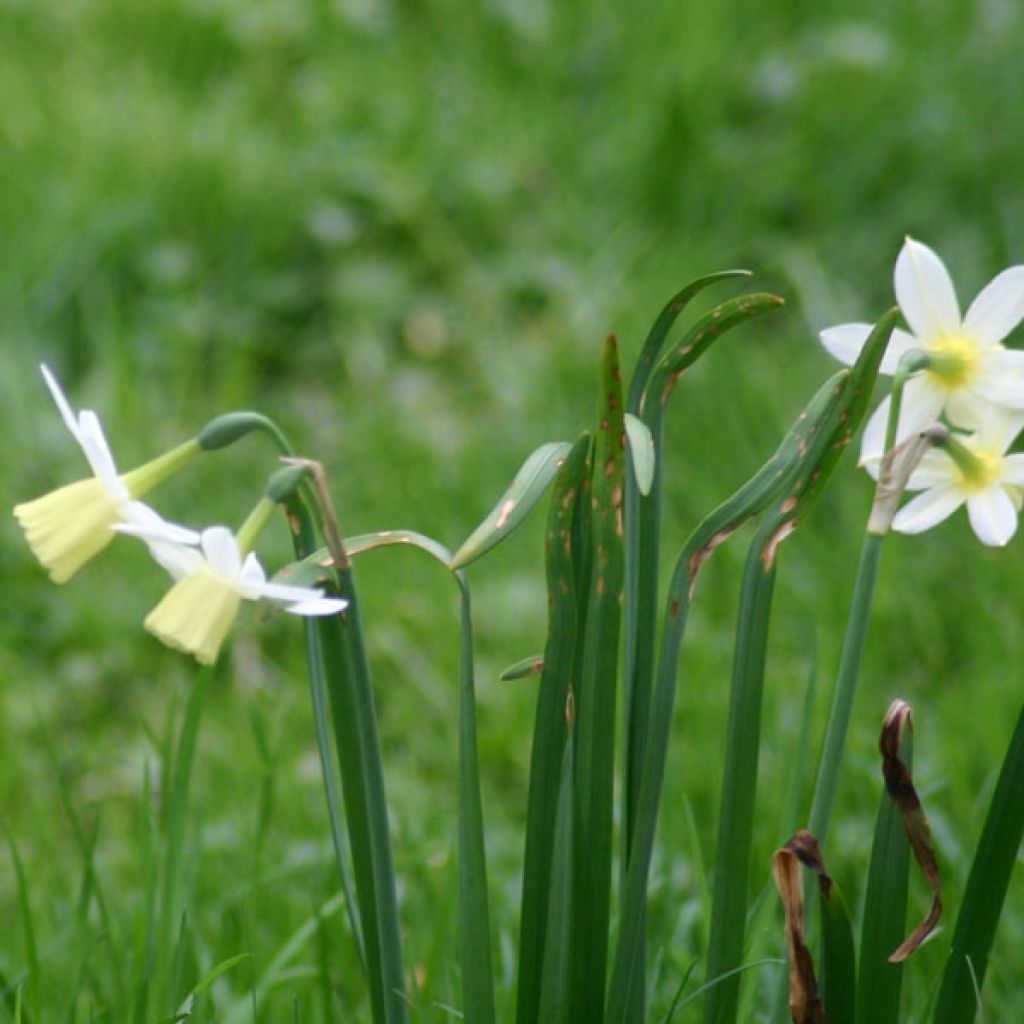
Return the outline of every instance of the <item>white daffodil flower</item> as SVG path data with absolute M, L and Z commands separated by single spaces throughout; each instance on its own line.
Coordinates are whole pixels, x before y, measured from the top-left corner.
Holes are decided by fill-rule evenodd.
M 145 539 L 155 558 L 177 582 L 145 619 L 144 626 L 166 645 L 193 655 L 202 664 L 213 664 L 237 615 L 242 600 L 269 600 L 284 606 L 284 611 L 303 616 L 331 615 L 341 611 L 348 605 L 345 599 L 325 597 L 320 589 L 282 585 L 270 582 L 254 553 L 244 554 L 236 537 L 227 527 L 213 526 L 198 533 L 173 526 L 168 530 L 127 523 L 116 526 L 116 531 Z
M 907 490 L 922 491 L 898 512 L 892 522 L 893 529 L 908 534 L 923 532 L 947 518 L 962 505 L 966 504 L 969 521 L 976 535 L 987 546 L 1004 546 L 1017 530 L 1018 514 L 1024 493 L 1024 454 L 1004 454 L 1024 424 L 1024 416 L 1006 416 L 990 415 L 982 428 L 970 435 L 951 435 L 943 447 L 930 449 L 909 478 Z
M 114 523 L 126 522 L 149 527 L 169 526 L 150 507 L 135 499 L 198 453 L 198 444 L 192 441 L 127 474 L 119 475 L 98 418 L 92 410 L 83 410 L 75 415 L 52 372 L 44 365 L 40 369 L 64 423 L 83 451 L 94 476 L 66 485 L 38 499 L 17 505 L 13 510 L 35 555 L 56 583 L 64 583 L 114 538 Z
M 944 415 L 952 425 L 972 431 L 985 421 L 993 407 L 1008 413 L 1024 409 L 1024 351 L 1007 350 L 1000 342 L 1024 319 L 1024 266 L 1014 266 L 998 274 L 977 296 L 962 318 L 952 281 L 938 254 L 920 242 L 907 238 L 895 264 L 894 281 L 896 298 L 911 332 L 895 330 L 881 365 L 880 373 L 893 375 L 904 352 L 920 349 L 931 359 L 928 368 L 905 383 L 896 440 L 901 441 Z M 822 331 L 819 338 L 828 352 L 844 363 L 853 365 L 872 328 L 869 324 L 845 324 Z M 890 399 L 884 400 L 864 428 L 861 463 L 882 457 Z

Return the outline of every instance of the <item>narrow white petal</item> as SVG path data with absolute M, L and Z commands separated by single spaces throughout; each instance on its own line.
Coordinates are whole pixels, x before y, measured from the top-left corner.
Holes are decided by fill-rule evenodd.
M 967 499 L 967 509 L 971 525 L 979 539 L 988 546 L 1004 546 L 1015 533 L 1017 526 L 1017 512 L 1010 498 L 1002 488 L 994 487 L 983 492 L 972 495 Z
M 1020 486 L 1024 486 L 1024 454 L 1012 454 L 1004 457 L 1002 466 L 1003 470 L 1001 482 Z
M 124 520 L 111 528 L 117 532 L 144 540 L 197 547 L 201 540 L 201 534 L 165 520 L 150 507 L 139 501 L 129 501 L 121 504 L 118 509 Z
M 239 577 L 242 566 L 242 560 L 234 535 L 228 528 L 221 526 L 214 526 L 203 530 L 201 536 L 201 545 L 204 555 L 212 570 L 223 577 L 233 580 Z
M 881 362 L 879 373 L 892 376 L 897 370 L 900 360 L 905 353 L 914 349 L 921 349 L 921 344 L 914 336 L 896 327 L 893 332 L 885 353 Z
M 902 312 L 913 333 L 924 342 L 938 336 L 959 332 L 961 326 L 960 314 L 953 284 L 943 263 L 934 251 L 908 237 L 897 259 L 894 275 L 895 294 Z
M 84 410 L 80 413 L 78 440 L 93 472 L 110 494 L 120 501 L 129 498 L 129 492 L 119 477 L 113 457 L 98 418 L 91 410 Z
M 898 443 L 929 425 L 937 419 L 942 411 L 943 393 L 933 386 L 927 377 L 922 376 L 909 379 L 904 388 L 896 439 Z M 873 460 L 879 460 L 884 453 L 884 445 L 891 399 L 887 397 L 873 413 L 864 430 L 861 447 L 860 464 L 868 468 Z
M 324 599 L 324 592 L 317 588 L 311 588 L 268 582 L 260 583 L 246 582 L 243 595 L 251 599 L 263 598 L 290 605 L 320 600 Z
M 893 521 L 892 526 L 897 531 L 910 534 L 922 532 L 944 520 L 964 502 L 964 495 L 958 489 L 948 486 L 934 488 L 919 494 L 898 512 Z
M 1001 342 L 1024 318 L 1024 266 L 1014 266 L 1000 273 L 981 291 L 969 308 L 964 319 L 964 332 L 985 346 Z
M 828 328 L 819 332 L 820 341 L 828 353 L 846 365 L 853 365 L 860 353 L 872 329 L 871 325 L 859 323 L 851 323 Z
M 45 364 L 41 364 L 40 369 L 45 382 L 67 428 L 75 438 L 81 444 L 78 420 L 66 398 L 55 376 Z
M 334 614 L 343 611 L 349 601 L 339 598 L 320 598 L 315 600 L 308 600 L 291 605 L 285 609 L 288 613 L 305 616 L 318 616 Z

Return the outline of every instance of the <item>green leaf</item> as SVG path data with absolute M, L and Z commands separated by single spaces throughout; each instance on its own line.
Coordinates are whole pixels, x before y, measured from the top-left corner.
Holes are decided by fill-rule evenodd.
M 857 977 L 856 1020 L 859 1024 L 898 1024 L 902 978 L 902 964 L 890 963 L 890 953 L 900 945 L 904 935 L 908 892 L 910 847 L 900 814 L 887 793 L 883 793 L 876 821 L 864 906 Z M 911 762 L 911 739 L 908 733 L 903 740 L 902 759 L 908 766 Z
M 550 888 L 551 896 L 545 923 L 544 957 L 537 1012 L 533 1019 L 539 1024 L 568 1024 L 569 979 L 572 945 L 572 934 L 573 806 L 573 743 L 568 736 L 564 747 L 553 827 L 551 847 Z
M 675 565 L 667 599 L 667 609 L 646 741 L 643 747 L 631 851 L 621 903 L 620 926 L 608 999 L 607 1021 L 617 1024 L 627 1019 L 631 985 L 641 982 L 637 952 L 643 939 L 647 881 L 652 853 L 676 692 L 679 658 L 689 607 L 698 574 L 715 549 L 746 522 L 778 497 L 781 489 L 791 481 L 814 436 L 830 421 L 835 404 L 840 401 L 849 371 L 841 371 L 821 387 L 787 433 L 774 454 L 757 473 L 700 523 L 684 546 Z
M 699 278 L 689 283 L 677 292 L 662 309 L 651 328 L 639 354 L 630 384 L 627 409 L 630 413 L 639 415 L 642 403 L 642 398 L 652 371 L 659 357 L 668 334 L 676 320 L 690 300 L 710 284 L 751 276 L 751 271 L 736 269 L 713 273 Z
M 977 994 L 983 984 L 995 935 L 1010 881 L 1024 837 L 1024 711 L 1022 709 L 1006 752 L 995 791 L 986 816 L 952 936 L 950 955 L 944 972 L 935 1011 L 934 1024 L 960 1024 L 973 1020 L 977 1009 Z
M 856 1000 L 856 955 L 852 925 L 848 909 L 838 886 L 832 880 L 826 885 L 822 879 L 821 890 L 822 957 L 822 991 L 824 1004 L 831 1024 L 854 1024 Z
M 511 484 L 495 507 L 457 551 L 452 561 L 452 568 L 463 568 L 496 546 L 517 528 L 540 499 L 571 447 L 568 442 L 550 442 L 539 447 L 525 461 Z
M 649 429 L 643 421 L 634 415 L 627 413 L 625 417 L 625 426 L 634 476 L 638 492 L 644 496 L 649 494 L 653 483 L 655 468 L 655 448 L 653 438 Z
M 623 536 L 623 500 L 625 441 L 621 380 L 616 341 L 610 336 L 602 350 L 598 432 L 596 436 L 593 469 L 592 563 L 580 690 L 576 694 L 575 800 L 577 829 L 574 845 L 573 933 L 570 996 L 572 1019 L 597 1024 L 602 1020 L 607 962 L 612 854 L 615 717 L 619 653 L 620 615 L 624 577 Z
M 461 595 L 459 737 L 459 817 L 458 840 L 460 939 L 462 961 L 463 1009 L 466 1019 L 484 1024 L 495 1021 L 495 1003 L 492 966 L 488 892 L 477 744 L 470 589 L 462 571 L 457 574 Z
M 590 435 L 585 432 L 573 446 L 554 481 L 546 537 L 546 580 L 549 612 L 546 642 L 538 691 L 531 754 L 524 854 L 518 966 L 516 1019 L 519 1024 L 534 1024 L 538 1019 L 543 973 L 554 954 L 547 955 L 548 917 L 555 900 L 566 915 L 571 904 L 568 893 L 557 893 L 553 879 L 556 845 L 561 841 L 565 848 L 559 856 L 572 858 L 571 806 L 561 825 L 555 825 L 560 799 L 572 797 L 572 779 L 564 780 L 568 731 L 567 714 L 571 682 L 581 672 L 581 634 L 587 603 L 589 583 L 577 568 L 590 535 L 585 525 L 589 520 L 588 490 L 592 467 Z M 560 972 L 551 983 L 550 1007 L 563 1006 L 565 982 Z M 570 828 L 569 837 L 559 840 L 559 829 Z M 571 860 L 564 869 L 571 880 Z

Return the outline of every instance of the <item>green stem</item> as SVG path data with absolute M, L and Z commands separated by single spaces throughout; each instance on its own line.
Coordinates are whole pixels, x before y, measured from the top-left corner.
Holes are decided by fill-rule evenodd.
M 885 533 L 865 532 L 841 658 L 811 810 L 809 829 L 824 847 L 836 794 L 852 712 Z M 927 356 L 913 349 L 904 355 L 894 376 L 885 440 L 884 452 L 891 450 L 895 443 L 905 383 L 911 374 L 926 365 Z

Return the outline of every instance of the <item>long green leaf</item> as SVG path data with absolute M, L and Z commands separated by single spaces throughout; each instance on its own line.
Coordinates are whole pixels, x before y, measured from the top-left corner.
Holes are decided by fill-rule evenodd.
M 460 942 L 462 963 L 463 1007 L 466 1018 L 483 1023 L 494 1020 L 495 1008 L 491 954 L 488 893 L 477 745 L 470 588 L 465 575 L 460 569 L 454 575 L 461 592 L 459 731 L 459 814 L 458 839 Z M 450 570 L 454 558 L 445 547 L 427 536 L 410 530 L 390 530 L 356 536 L 345 542 L 345 553 L 354 556 L 389 546 L 411 546 L 424 551 Z M 305 560 L 305 565 L 330 564 L 334 561 L 327 552 L 321 550 Z
M 512 533 L 521 523 L 540 499 L 571 447 L 568 442 L 550 442 L 539 447 L 525 461 L 511 484 L 494 508 L 457 551 L 452 562 L 453 568 L 462 568 L 486 553 Z
M 651 483 L 645 488 L 647 467 L 636 456 L 639 440 L 630 446 L 635 472 L 627 475 L 625 490 L 626 543 L 624 740 L 623 745 L 624 776 L 623 886 L 630 856 L 647 735 L 653 685 L 656 623 L 659 583 L 658 571 L 661 504 L 661 471 L 666 403 L 679 376 L 724 332 L 746 319 L 777 308 L 782 301 L 775 296 L 750 295 L 719 306 L 693 326 L 663 355 L 664 339 L 679 312 L 691 296 L 711 282 L 741 275 L 745 272 L 728 272 L 698 280 L 678 294 L 663 310 L 644 345 L 630 387 L 629 412 L 640 416 L 651 438 Z M 635 988 L 628 1019 L 637 1024 L 645 1017 L 643 989 Z M 642 942 L 636 949 L 637 969 L 642 971 L 644 951 Z
M 651 328 L 638 356 L 629 388 L 627 410 L 634 415 L 639 415 L 643 397 L 653 370 L 661 354 L 666 338 L 678 317 L 691 300 L 705 288 L 715 283 L 751 276 L 751 272 L 743 269 L 733 269 L 714 273 L 700 277 L 681 288 L 663 307 Z
M 544 943 L 545 953 L 536 1015 L 529 1019 L 540 1024 L 569 1024 L 569 974 L 572 947 L 573 837 L 573 745 L 570 735 L 566 735 L 551 840 L 550 884 L 550 903 L 546 912 Z
M 41 1019 L 45 1017 L 41 1001 L 41 977 L 40 962 L 33 917 L 27 882 L 22 861 L 12 834 L 9 838 L 9 846 L 14 867 L 18 908 L 27 964 L 28 990 L 33 1012 Z
M 566 914 L 571 903 L 568 893 L 560 894 L 552 886 L 557 830 L 555 822 L 560 793 L 572 793 L 571 779 L 564 781 L 567 735 L 566 710 L 579 644 L 580 609 L 586 607 L 587 594 L 579 594 L 576 563 L 582 556 L 581 518 L 590 516 L 586 498 L 591 469 L 591 437 L 585 433 L 574 445 L 555 479 L 549 514 L 546 543 L 546 573 L 549 610 L 547 636 L 538 691 L 531 755 L 524 855 L 518 967 L 516 1021 L 520 1024 L 533 1024 L 537 1019 L 544 965 L 557 954 L 546 955 L 547 919 L 553 900 L 564 900 L 560 905 Z M 547 1013 L 562 1005 L 564 985 L 560 974 Z M 562 843 L 571 851 L 571 833 Z M 566 821 L 571 831 L 571 806 Z M 571 879 L 571 862 L 566 876 Z
M 1022 709 L 1009 744 L 971 868 L 952 937 L 950 956 L 941 982 L 933 1024 L 964 1024 L 974 1019 L 977 1008 L 977 993 L 983 984 L 995 935 L 1005 899 L 1008 885 L 1024 838 L 1024 710 Z
M 854 367 L 843 381 L 838 399 L 828 410 L 801 453 L 773 511 L 766 518 L 752 544 L 745 571 L 737 636 L 719 824 L 714 894 L 707 966 L 709 980 L 727 974 L 740 964 L 744 947 L 755 804 L 765 660 L 774 568 L 779 545 L 798 527 L 830 478 L 842 454 L 862 420 L 895 319 L 894 313 L 887 314 L 871 333 Z M 733 975 L 712 990 L 705 1004 L 704 1024 L 733 1024 L 738 1010 L 740 977 Z
M 592 564 L 580 691 L 576 695 L 575 799 L 577 830 L 574 846 L 573 932 L 570 995 L 573 1019 L 599 1024 L 603 1016 L 608 939 L 612 855 L 615 716 L 619 652 L 620 613 L 624 573 L 623 552 L 623 487 L 625 452 L 624 412 L 617 346 L 613 336 L 604 345 L 601 362 L 599 424 L 595 445 L 593 477 Z
M 859 1024 L 898 1024 L 903 965 L 890 963 L 889 956 L 902 940 L 905 928 L 909 875 L 910 848 L 900 815 L 887 795 L 883 793 L 876 821 L 864 906 L 857 977 L 856 1020 Z M 903 760 L 910 764 L 910 750 L 905 748 Z
M 638 952 L 643 939 L 647 883 L 660 802 L 677 681 L 679 659 L 690 603 L 698 574 L 715 549 L 748 520 L 772 502 L 793 473 L 812 437 L 840 401 L 849 371 L 840 371 L 817 392 L 765 465 L 757 473 L 701 522 L 684 546 L 676 562 L 669 589 L 657 678 L 651 708 L 650 727 L 644 754 L 631 853 L 620 910 L 620 925 L 609 994 L 607 1021 L 617 1023 L 627 1019 L 631 985 L 641 982 Z
M 458 838 L 460 941 L 462 962 L 463 1010 L 466 1019 L 487 1024 L 495 1021 L 495 1003 L 491 949 L 488 892 L 478 757 L 470 590 L 463 571 L 456 574 L 460 587 L 461 603 L 460 686 L 459 711 L 459 817 Z

